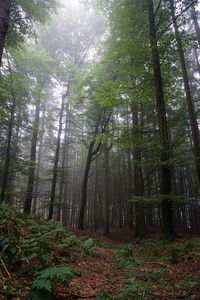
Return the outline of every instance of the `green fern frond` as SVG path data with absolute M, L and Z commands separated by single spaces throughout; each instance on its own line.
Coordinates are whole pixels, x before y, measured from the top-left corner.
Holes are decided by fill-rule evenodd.
M 71 280 L 73 277 L 74 273 L 71 268 L 67 267 L 54 267 L 43 270 L 45 271 L 40 272 L 40 275 L 36 278 L 43 280 L 41 279 L 45 280 L 49 279 L 50 280 L 56 279 L 63 280 L 67 280 L 65 279 Z
M 54 267 L 46 269 L 40 272 L 39 275 L 34 281 L 32 285 L 32 290 L 30 296 L 31 299 L 34 300 L 51 299 L 52 295 L 52 282 L 59 281 L 59 282 L 63 282 L 63 281 L 68 285 L 73 277 L 75 273 L 76 272 L 72 269 L 66 266 L 67 267 Z
M 91 238 L 86 239 L 83 243 L 83 249 L 86 250 L 84 251 L 88 253 L 92 251 L 95 247 L 94 240 Z
M 52 290 L 51 281 L 48 279 L 38 277 L 33 283 L 32 285 L 32 289 L 45 290 L 51 292 Z

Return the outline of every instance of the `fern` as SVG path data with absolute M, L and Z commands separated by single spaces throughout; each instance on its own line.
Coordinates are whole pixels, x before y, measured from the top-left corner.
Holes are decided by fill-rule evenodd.
M 32 287 L 33 291 L 34 289 L 39 290 L 43 290 L 47 291 L 51 293 L 52 289 L 51 280 L 45 278 L 41 278 L 39 277 L 33 282 Z
M 60 227 L 56 228 L 50 231 L 43 234 L 43 237 L 48 238 L 52 238 L 50 239 L 54 238 L 58 238 L 64 236 L 66 236 L 67 233 L 65 232 L 67 231 L 62 228 L 58 228 Z
M 73 234 L 70 235 L 62 240 L 61 241 L 57 246 L 57 247 L 62 249 L 64 248 L 79 247 L 80 247 L 81 243 L 79 239 Z
M 125 245 L 120 246 L 118 250 L 116 250 L 113 258 L 118 261 L 125 258 L 125 259 L 133 257 L 132 256 L 133 246 L 129 244 Z
M 60 282 L 65 282 L 66 285 L 69 285 L 70 282 L 76 272 L 76 271 L 68 267 L 52 267 L 40 272 L 39 275 L 34 281 L 32 285 L 32 290 L 30 296 L 31 300 L 44 300 L 42 299 L 48 300 L 52 299 L 53 294 L 52 289 L 52 284 L 59 281 Z
M 86 253 L 90 253 L 95 247 L 95 246 L 94 242 L 92 238 L 90 238 L 86 239 L 83 243 L 83 249 L 84 249 Z
M 43 270 L 45 271 L 40 272 L 40 275 L 37 277 L 45 280 L 48 279 L 50 279 L 51 280 L 57 278 L 60 280 L 64 280 L 66 277 L 70 279 L 71 280 L 73 276 L 74 272 L 71 268 L 67 267 L 52 267 L 54 268 L 50 268 Z
M 143 296 L 143 295 L 147 295 L 151 292 L 152 288 L 150 284 L 147 282 L 140 280 L 139 281 L 136 277 L 132 277 L 127 280 L 127 284 L 124 290 L 120 293 L 119 298 L 126 299 L 137 299 L 144 300 L 148 298 Z

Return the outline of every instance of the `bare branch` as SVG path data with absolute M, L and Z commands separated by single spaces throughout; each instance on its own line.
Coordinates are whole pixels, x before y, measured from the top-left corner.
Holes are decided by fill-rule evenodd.
M 184 9 L 177 15 L 176 16 L 170 23 L 171 24 L 167 25 L 167 27 L 162 31 L 157 40 L 159 40 L 162 36 L 163 34 L 167 32 L 167 31 L 174 22 L 176 20 L 185 12 L 191 7 L 198 2 L 198 0 L 194 0 L 191 4 L 190 2 L 190 5 L 186 6 L 186 8 Z

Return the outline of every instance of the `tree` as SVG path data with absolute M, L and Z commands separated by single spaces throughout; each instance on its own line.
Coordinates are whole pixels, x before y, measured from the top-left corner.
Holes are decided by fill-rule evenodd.
M 105 186 L 105 191 L 104 210 L 104 234 L 106 235 L 109 233 L 110 229 L 110 200 L 111 196 L 110 191 L 110 178 L 109 159 L 109 153 L 111 149 L 112 145 L 111 143 L 109 146 L 107 140 L 106 142 L 105 140 L 103 148 L 104 146 L 105 172 L 104 176 Z
M 16 161 L 13 161 L 15 155 L 13 155 L 13 140 L 16 122 L 17 122 L 18 133 L 20 125 L 17 121 L 17 115 L 19 116 L 18 121 L 20 121 L 21 117 L 19 117 L 20 113 L 20 103 L 24 101 L 28 94 L 29 82 L 25 82 L 26 80 L 25 76 L 19 75 L 13 68 L 13 63 L 15 66 L 15 61 L 7 54 L 7 68 L 4 70 L 5 74 L 3 79 L 2 77 L 2 91 L 4 91 L 2 94 L 2 104 L 5 105 L 5 102 L 8 108 L 8 114 L 7 119 L 6 125 L 5 158 L 4 167 L 2 172 L 1 193 L 1 202 L 5 201 L 11 204 L 9 199 L 11 195 L 8 193 L 9 185 L 11 186 L 10 178 L 11 178 L 10 174 L 11 168 L 11 161 L 14 166 Z M 10 189 L 10 193 L 12 192 Z
M 134 170 L 134 197 L 136 197 L 135 209 L 136 221 L 135 219 L 136 227 L 136 236 L 140 237 L 140 238 L 144 237 L 145 233 L 145 222 L 144 209 L 144 205 L 141 201 L 140 199 L 138 202 L 137 197 L 141 199 L 144 195 L 144 184 L 143 180 L 142 163 L 142 157 L 141 144 L 140 137 L 141 135 L 139 133 L 138 145 L 135 145 L 133 148 Z M 139 115 L 138 109 L 138 105 L 133 103 L 131 107 L 132 111 L 132 116 L 133 128 L 136 128 L 134 133 L 133 134 L 132 138 L 134 138 L 134 135 L 137 135 L 137 131 L 139 126 L 139 120 L 138 113 Z
M 40 100 L 38 99 L 36 100 L 35 109 L 35 115 L 33 125 L 33 129 L 31 141 L 30 161 L 29 173 L 28 177 L 28 181 L 27 188 L 26 197 L 24 205 L 24 213 L 28 215 L 30 215 L 31 211 L 32 200 L 33 194 L 34 185 L 35 175 L 36 156 L 36 152 L 38 135 L 40 118 Z
M 6 194 L 7 189 L 9 172 L 10 162 L 11 144 L 13 129 L 15 115 L 16 103 L 16 98 L 13 86 L 14 84 L 14 80 L 12 72 L 11 67 L 9 60 L 8 59 L 9 66 L 9 70 L 11 78 L 11 95 L 12 99 L 10 107 L 10 116 L 8 128 L 7 137 L 7 143 L 6 152 L 5 165 L 1 190 L 0 202 L 4 202 Z
M 86 162 L 83 179 L 82 185 L 82 189 L 81 200 L 79 217 L 78 224 L 78 229 L 84 230 L 84 218 L 87 199 L 87 189 L 89 173 L 91 164 L 93 160 L 95 160 L 99 153 L 101 149 L 102 144 L 101 139 L 98 143 L 98 135 L 100 135 L 104 133 L 109 123 L 110 119 L 110 111 L 100 109 L 97 113 L 97 118 L 95 128 L 93 132 L 91 141 L 89 145 L 87 157 Z
M 59 121 L 59 126 L 57 135 L 56 150 L 54 162 L 53 173 L 52 184 L 51 191 L 51 195 L 50 202 L 48 219 L 52 221 L 55 202 L 56 185 L 57 181 L 57 173 L 59 158 L 60 151 L 61 137 L 62 130 L 63 116 L 65 105 L 65 101 L 67 97 L 69 94 L 69 84 L 67 90 L 65 94 L 63 94 L 62 99 L 60 112 Z
M 0 3 L 0 64 L 1 66 L 3 51 L 5 44 L 6 37 L 9 25 L 10 18 L 11 0 L 1 0 Z
M 12 53 L 17 71 L 24 76 L 24 84 L 29 83 L 29 89 L 28 94 L 30 99 L 32 100 L 35 107 L 35 111 L 33 119 L 32 130 L 30 157 L 28 175 L 28 180 L 26 198 L 24 205 L 24 211 L 26 214 L 30 214 L 34 187 L 35 175 L 36 160 L 37 154 L 37 141 L 39 129 L 40 114 L 41 102 L 44 97 L 44 90 L 47 86 L 48 81 L 50 77 L 51 72 L 49 68 L 53 64 L 53 60 L 48 56 L 44 49 L 39 47 L 31 46 L 27 44 L 26 47 L 26 51 L 23 47 L 20 51 L 14 51 Z
M 94 21 L 94 15 L 89 13 L 83 9 L 83 13 L 79 14 L 78 8 L 67 6 L 60 11 L 59 23 L 57 16 L 52 20 L 51 25 L 43 35 L 42 42 L 45 47 L 57 60 L 60 65 L 64 66 L 63 70 L 57 74 L 57 79 L 60 85 L 61 83 L 67 91 L 63 93 L 59 121 L 59 126 L 57 136 L 57 144 L 56 146 L 54 163 L 52 185 L 51 190 L 49 214 L 48 218 L 53 219 L 53 208 L 55 204 L 56 190 L 58 168 L 60 157 L 62 126 L 63 117 L 66 110 L 65 100 L 71 94 L 71 90 L 73 91 L 73 84 L 79 81 L 83 72 L 87 72 L 87 55 L 93 48 L 93 44 L 99 29 L 97 29 L 98 19 Z M 66 26 L 66 21 L 64 13 L 66 13 L 70 19 L 71 22 Z M 72 15 L 77 16 L 76 20 Z M 54 37 L 52 40 L 52 34 Z
M 171 157 L 170 148 L 169 134 L 166 113 L 164 97 L 163 86 L 163 82 L 160 65 L 160 58 L 158 48 L 158 44 L 156 32 L 157 32 L 156 27 L 154 9 L 152 0 L 147 0 L 147 7 L 149 23 L 150 45 L 152 53 L 152 64 L 154 75 L 154 82 L 156 95 L 157 113 L 159 125 L 160 138 L 161 154 L 161 161 L 160 159 L 161 167 L 161 185 L 160 189 L 162 200 L 161 204 L 162 214 L 162 234 L 166 237 L 174 237 L 173 218 L 173 214 L 171 196 L 172 191 L 171 182 L 171 172 L 170 161 Z
M 192 98 L 192 95 L 189 81 L 184 52 L 183 49 L 181 38 L 179 31 L 178 24 L 176 18 L 175 9 L 173 0 L 170 0 L 170 7 L 172 15 L 173 23 L 174 26 L 176 39 L 179 57 L 181 66 L 185 92 L 188 111 L 190 123 L 191 128 L 193 145 L 194 149 L 194 153 L 196 165 L 197 174 L 199 182 L 199 186 L 200 184 L 200 135 L 198 123 L 195 110 L 194 102 Z
M 34 32 L 34 28 L 33 24 L 39 21 L 39 22 L 44 23 L 47 19 L 50 14 L 54 11 L 57 5 L 57 0 L 50 0 L 46 1 L 40 0 L 39 1 L 35 0 L 30 0 L 26 1 L 22 0 L 13 1 L 9 0 L 1 0 L 0 3 L 0 66 L 2 62 L 2 56 L 6 41 L 7 36 L 7 44 L 10 45 L 15 45 L 15 46 L 19 43 L 23 42 L 26 36 L 30 36 Z

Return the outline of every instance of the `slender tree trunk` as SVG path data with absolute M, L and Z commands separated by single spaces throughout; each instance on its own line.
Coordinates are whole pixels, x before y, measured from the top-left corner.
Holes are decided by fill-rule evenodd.
M 72 203 L 73 199 L 72 200 L 71 193 L 72 195 L 71 188 L 72 190 L 74 189 L 75 175 L 75 159 L 73 156 L 73 162 L 74 160 L 72 179 L 72 184 L 68 185 L 68 180 L 65 179 L 63 190 L 63 196 L 62 219 L 62 223 L 66 225 L 67 227 L 67 224 L 70 224 L 71 220 Z M 70 117 L 70 108 L 71 107 L 67 106 L 67 112 L 68 118 L 66 115 L 66 120 L 65 129 L 66 133 L 64 149 L 65 154 L 65 170 L 64 174 L 67 179 L 68 177 L 68 161 L 66 158 L 68 158 L 69 152 L 68 141 L 69 143 L 70 137 L 71 128 Z
M 12 205 L 14 200 L 14 195 L 13 193 L 14 189 L 14 185 L 16 174 L 16 163 L 19 152 L 19 136 L 20 128 L 22 120 L 21 112 L 20 110 L 16 123 L 17 123 L 16 128 L 15 134 L 12 139 L 13 145 L 12 150 L 10 154 L 11 159 L 10 160 L 9 176 L 8 180 L 9 184 L 7 189 L 6 202 L 9 204 L 7 205 Z
M 69 110 L 69 104 L 67 104 L 66 107 L 66 117 L 65 126 L 64 141 L 62 159 L 61 174 L 59 190 L 59 204 L 57 204 L 57 213 L 56 220 L 59 222 L 61 218 L 61 210 L 62 206 L 61 204 L 63 200 L 63 196 L 64 184 L 66 181 L 66 167 L 67 149 L 67 142 L 68 132 Z M 65 191 L 66 193 L 66 190 Z
M 172 191 L 171 184 L 171 179 L 170 156 L 170 151 L 168 131 L 164 98 L 162 77 L 160 63 L 160 59 L 157 42 L 155 17 L 153 7 L 153 0 L 147 0 L 147 6 L 149 23 L 150 39 L 150 43 L 152 54 L 152 60 L 154 75 L 154 80 L 156 95 L 157 113 L 158 117 L 160 137 L 161 151 L 161 183 L 160 192 L 163 197 L 161 201 L 162 219 L 162 233 L 163 237 L 171 237 L 174 235 L 173 222 L 173 215 L 172 204 L 170 195 Z
M 8 30 L 10 18 L 10 14 L 11 0 L 0 0 L 0 66 L 2 62 L 2 57 L 5 44 L 7 32 Z
M 132 175 L 131 158 L 131 154 L 130 149 L 127 154 L 128 154 L 128 226 L 129 224 L 130 228 L 133 228 L 133 202 L 131 202 L 133 195 L 133 188 Z
M 198 23 L 197 14 L 195 7 L 195 5 L 194 3 L 191 7 L 191 17 L 193 21 L 196 33 L 198 44 L 200 48 L 200 28 Z
M 104 234 L 106 235 L 109 233 L 110 229 L 110 177 L 109 172 L 110 174 L 109 167 L 109 147 L 106 141 L 104 146 L 105 164 L 105 172 L 104 176 L 105 194 L 104 212 Z
M 117 209 L 113 215 L 113 219 L 117 220 L 116 221 L 115 224 L 118 224 L 120 228 L 120 230 L 123 226 L 123 219 L 122 202 L 123 195 L 122 188 L 122 175 L 123 177 L 121 170 L 121 163 L 120 159 L 118 159 L 117 164 L 117 177 L 116 182 L 117 186 L 116 191 L 116 203 Z M 114 218 L 116 214 L 117 218 Z
M 197 68 L 199 74 L 200 76 L 200 65 L 199 61 L 198 50 L 197 52 L 198 47 L 196 47 L 192 50 L 194 51 L 194 55 L 196 60 Z
M 200 135 L 197 118 L 196 115 L 194 103 L 192 97 L 191 90 L 189 82 L 188 75 L 184 53 L 181 39 L 178 26 L 176 19 L 174 4 L 173 0 L 168 0 L 170 1 L 170 5 L 173 21 L 174 19 L 173 26 L 174 24 L 175 33 L 177 44 L 179 57 L 181 65 L 182 72 L 184 84 L 187 105 L 189 117 L 192 134 L 192 140 L 194 149 L 194 153 L 197 173 L 199 184 L 200 186 Z
M 30 165 L 31 164 L 29 168 L 28 181 L 26 196 L 25 202 L 24 205 L 24 213 L 28 215 L 30 215 L 32 202 L 34 185 L 35 176 L 35 172 L 36 166 L 35 167 L 36 161 L 36 153 L 38 134 L 39 128 L 40 108 L 40 101 L 36 101 L 35 119 L 33 125 L 33 130 L 31 142 Z
M 96 160 L 95 165 L 95 176 L 94 189 L 94 193 L 93 210 L 93 232 L 96 233 L 97 227 L 97 211 L 98 195 L 98 187 L 99 189 L 98 182 L 98 177 L 99 179 L 98 174 L 99 176 L 98 171 L 98 160 Z
M 7 189 L 9 172 L 10 162 L 11 145 L 12 137 L 13 126 L 14 122 L 15 106 L 15 102 L 14 97 L 13 102 L 11 105 L 10 118 L 8 127 L 7 140 L 6 154 L 5 163 L 4 173 L 1 190 L 1 194 L 0 198 L 1 202 L 4 202 L 5 200 L 6 193 Z
M 87 157 L 86 164 L 84 172 L 84 174 L 82 186 L 82 194 L 80 210 L 79 216 L 78 229 L 84 230 L 84 217 L 86 205 L 87 197 L 87 188 L 89 173 L 92 160 L 93 154 L 93 149 L 95 145 L 95 143 L 93 140 L 90 144 Z
M 33 201 L 32 210 L 32 215 L 34 215 L 36 214 L 37 206 L 38 195 L 40 183 L 39 180 L 41 179 L 39 179 L 41 168 L 43 153 L 42 149 L 43 151 L 44 136 L 45 118 L 46 107 L 46 103 L 45 102 L 43 109 L 41 119 L 41 128 L 40 133 L 41 131 L 40 138 L 38 149 L 37 167 L 36 174 L 36 180 L 35 184 Z
M 143 195 L 144 188 L 143 183 L 143 177 L 141 163 L 142 157 L 140 144 L 142 143 L 139 141 L 137 146 L 133 148 L 134 168 L 134 196 L 138 197 L 142 197 Z M 141 238 L 144 237 L 145 233 L 145 224 L 144 209 L 144 205 L 141 201 L 137 201 L 135 205 L 136 221 L 136 231 L 135 235 Z M 138 108 L 137 104 L 133 105 L 132 106 L 132 117 L 133 125 L 137 128 L 139 124 L 138 117 Z M 139 135 L 138 138 L 140 138 Z
M 92 161 L 96 158 L 95 155 L 97 155 L 101 147 L 101 142 L 96 145 L 96 149 L 94 149 L 96 143 L 95 141 L 91 141 L 89 147 L 88 152 L 84 174 L 82 188 L 82 192 L 80 210 L 79 214 L 78 229 L 84 230 L 84 217 L 87 199 L 87 191 L 88 179 L 90 168 Z M 94 132 L 94 137 L 100 133 L 104 133 L 108 124 L 110 120 L 111 113 L 110 110 L 108 116 L 106 116 L 106 111 L 104 111 L 104 115 L 100 115 L 97 121 L 96 126 Z M 101 125 L 101 130 L 99 133 L 99 125 Z M 102 121 L 102 124 L 100 124 L 100 121 Z
M 62 129 L 62 124 L 64 111 L 65 103 L 65 98 L 67 97 L 68 93 L 69 85 L 67 91 L 62 97 L 62 100 L 60 114 L 59 121 L 59 125 L 57 137 L 56 150 L 54 162 L 53 175 L 51 191 L 51 195 L 49 211 L 48 219 L 51 220 L 52 220 L 54 211 L 55 199 L 56 188 L 57 180 L 57 174 L 59 158 L 60 150 L 61 139 Z
M 15 94 L 13 88 L 13 78 L 12 71 L 10 63 L 9 57 L 7 57 L 7 61 L 8 63 L 11 80 L 11 87 L 12 103 L 10 109 L 10 118 L 8 128 L 7 140 L 6 155 L 5 162 L 4 175 L 1 188 L 0 202 L 6 201 L 5 200 L 5 198 L 7 190 L 8 180 L 10 164 L 11 145 L 12 139 L 12 135 L 15 117 L 16 101 Z M 0 57 L 0 65 L 1 63 L 1 55 Z M 0 11 L 1 13 L 1 8 Z M 1 19 L 1 15 L 0 17 Z

